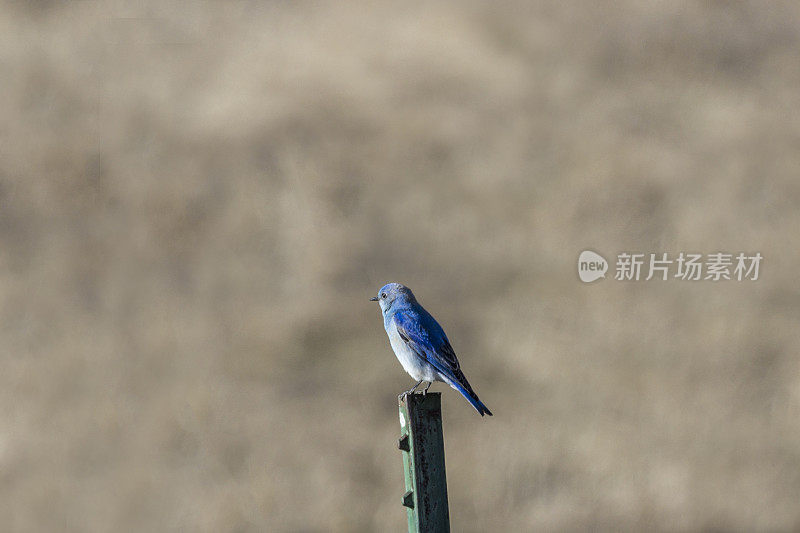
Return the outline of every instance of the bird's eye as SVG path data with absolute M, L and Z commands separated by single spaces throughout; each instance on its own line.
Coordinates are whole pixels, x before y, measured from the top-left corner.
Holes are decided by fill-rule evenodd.
M 381 296 L 381 298 L 385 299 L 387 296 L 387 294 L 386 293 L 382 293 Z

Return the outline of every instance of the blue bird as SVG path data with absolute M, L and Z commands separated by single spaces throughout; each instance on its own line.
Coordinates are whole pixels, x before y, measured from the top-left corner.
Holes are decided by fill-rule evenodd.
M 418 380 L 415 386 L 400 395 L 401 397 L 413 393 L 422 382 L 429 382 L 422 393 L 425 394 L 435 380 L 446 383 L 461 393 L 480 414 L 492 416 L 491 411 L 480 401 L 461 370 L 455 353 L 444 331 L 438 323 L 418 302 L 410 289 L 398 283 L 389 283 L 380 289 L 377 296 L 369 301 L 378 301 L 384 318 L 384 326 L 390 341 L 391 346 L 397 358 L 405 370 L 413 379 Z

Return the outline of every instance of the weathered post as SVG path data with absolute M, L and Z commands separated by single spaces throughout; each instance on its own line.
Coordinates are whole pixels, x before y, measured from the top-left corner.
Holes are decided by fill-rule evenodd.
M 425 395 L 419 394 L 410 394 L 400 400 L 399 404 L 401 431 L 398 447 L 402 451 L 406 491 L 401 502 L 407 509 L 408 528 L 410 533 L 449 532 L 449 516 L 441 410 L 441 394 L 432 392 Z

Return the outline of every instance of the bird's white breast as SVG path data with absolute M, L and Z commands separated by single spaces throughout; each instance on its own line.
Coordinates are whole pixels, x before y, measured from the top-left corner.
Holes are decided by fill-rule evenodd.
M 397 358 L 407 373 L 416 380 L 422 380 L 431 382 L 439 380 L 438 374 L 432 366 L 426 362 L 421 361 L 419 356 L 407 346 L 398 333 L 394 320 L 391 320 L 386 329 L 392 348 Z

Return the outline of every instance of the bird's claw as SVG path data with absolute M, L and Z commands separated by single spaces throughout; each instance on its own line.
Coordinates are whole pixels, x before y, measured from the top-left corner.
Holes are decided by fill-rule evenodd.
M 398 401 L 403 401 L 410 394 L 414 393 L 415 389 L 424 381 L 420 380 L 410 389 L 402 393 L 398 396 Z

